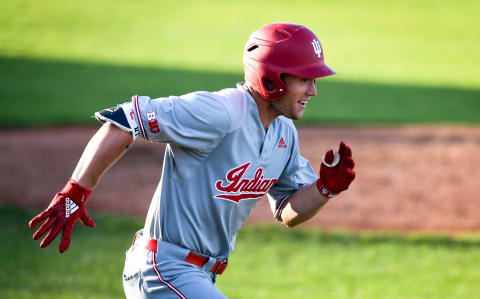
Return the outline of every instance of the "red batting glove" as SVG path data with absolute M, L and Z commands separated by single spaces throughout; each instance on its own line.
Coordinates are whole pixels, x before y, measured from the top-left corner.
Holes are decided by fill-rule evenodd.
M 334 150 L 329 150 L 324 157 L 320 170 L 320 177 L 316 183 L 318 189 L 322 196 L 327 199 L 335 196 L 342 191 L 347 190 L 349 186 L 354 179 L 355 178 L 354 163 L 352 156 L 352 152 L 349 146 L 348 146 L 342 141 L 340 144 L 338 153 L 334 153 Z
M 48 246 L 56 237 L 61 230 L 63 230 L 61 242 L 58 250 L 63 253 L 69 246 L 74 225 L 79 218 L 84 225 L 91 227 L 95 226 L 93 220 L 86 214 L 85 204 L 92 191 L 82 186 L 72 179 L 69 179 L 67 183 L 61 192 L 57 193 L 47 209 L 32 219 L 29 223 L 29 227 L 32 229 L 45 219 L 47 219 L 33 235 L 33 239 L 37 240 L 48 232 L 46 236 L 40 244 L 41 249 Z

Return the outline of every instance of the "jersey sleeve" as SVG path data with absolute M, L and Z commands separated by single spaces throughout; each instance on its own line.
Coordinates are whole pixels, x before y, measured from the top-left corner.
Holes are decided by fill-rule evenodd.
M 105 109 L 101 111 L 95 113 L 95 118 L 101 122 L 101 123 L 110 122 L 120 128 L 132 134 L 134 140 L 140 133 L 139 128 L 134 115 L 133 106 L 131 102 L 127 102 L 118 105 L 115 107 Z
M 134 96 L 132 99 L 133 108 L 141 136 L 148 141 L 169 142 L 187 148 L 193 149 L 204 152 L 208 152 L 215 148 L 216 146 L 229 130 L 231 125 L 231 118 L 221 99 L 216 94 L 207 92 L 196 92 L 178 97 L 173 96 L 166 98 L 151 99 L 145 96 Z
M 280 220 L 282 210 L 286 204 L 290 195 L 297 190 L 301 188 L 305 185 L 313 183 L 318 178 L 309 161 L 300 155 L 298 147 L 298 140 L 296 137 L 295 141 L 295 145 L 289 160 L 284 170 L 276 183 L 267 194 L 272 212 L 276 220 Z

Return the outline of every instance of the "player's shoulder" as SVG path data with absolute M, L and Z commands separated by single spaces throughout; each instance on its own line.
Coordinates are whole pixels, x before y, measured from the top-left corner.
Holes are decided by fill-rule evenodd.
M 226 107 L 229 110 L 234 111 L 239 113 L 246 112 L 246 108 L 247 108 L 249 103 L 246 91 L 239 88 L 226 88 L 213 93 L 218 97 L 218 98 Z
M 208 110 L 211 116 L 217 118 L 221 115 L 225 115 L 228 118 L 231 125 L 229 130 L 230 132 L 236 129 L 245 120 L 249 110 L 249 102 L 247 93 L 244 89 L 237 86 L 237 88 L 227 88 L 220 90 L 211 92 L 209 91 L 197 91 L 183 95 L 181 98 L 187 101 L 194 100 L 197 105 L 202 105 L 204 108 L 204 112 Z
M 190 100 L 194 99 L 199 100 L 211 101 L 217 104 L 221 104 L 227 111 L 242 112 L 243 108 L 247 106 L 248 102 L 245 96 L 245 92 L 243 92 L 237 88 L 228 88 L 213 92 L 207 91 L 197 91 L 183 95 L 180 97 L 186 100 Z
M 252 102 L 249 99 L 249 94 L 244 89 L 239 86 L 236 88 L 228 88 L 220 90 L 214 93 L 225 108 L 232 122 L 232 126 L 230 131 L 236 130 L 246 120 L 250 110 Z

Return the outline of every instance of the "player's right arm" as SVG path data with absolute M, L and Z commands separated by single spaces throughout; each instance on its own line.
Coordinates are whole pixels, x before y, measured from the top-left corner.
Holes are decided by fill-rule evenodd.
M 97 132 L 92 138 L 86 147 L 73 173 L 72 178 L 82 186 L 89 189 L 94 189 L 105 172 L 126 152 L 133 142 L 132 134 L 114 125 L 110 122 L 106 122 Z
M 97 118 L 105 123 L 90 140 L 85 149 L 71 177 L 63 189 L 57 193 L 47 209 L 32 219 L 29 223 L 30 228 L 34 228 L 41 223 L 43 223 L 32 236 L 35 241 L 46 234 L 39 246 L 43 248 L 49 245 L 62 230 L 63 232 L 59 248 L 60 252 L 64 252 L 69 247 L 71 236 L 75 223 L 80 219 L 83 224 L 87 226 L 94 227 L 94 221 L 86 214 L 85 204 L 93 189 L 96 186 L 103 175 L 128 149 L 133 142 L 135 135 L 126 118 L 125 109 L 119 108 L 117 109 L 107 109 L 96 114 Z

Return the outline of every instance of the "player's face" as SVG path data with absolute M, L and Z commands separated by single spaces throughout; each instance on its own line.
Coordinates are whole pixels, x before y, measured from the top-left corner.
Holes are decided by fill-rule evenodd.
M 279 114 L 291 119 L 296 120 L 300 119 L 302 117 L 308 101 L 309 101 L 311 96 L 316 96 L 317 94 L 315 83 L 315 79 L 311 78 L 305 78 L 289 75 L 284 76 L 284 80 L 288 88 L 287 94 L 281 99 L 277 101 L 273 101 L 272 104 L 273 108 L 276 109 Z

